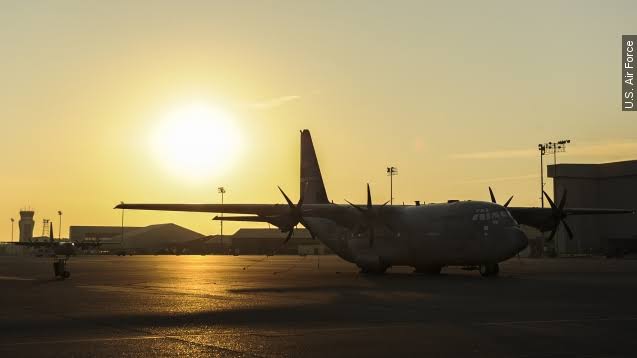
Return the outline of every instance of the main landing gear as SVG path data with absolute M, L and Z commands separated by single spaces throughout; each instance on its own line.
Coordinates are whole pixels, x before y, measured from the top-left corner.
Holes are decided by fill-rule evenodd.
M 70 272 L 67 270 L 66 265 L 68 258 L 56 258 L 53 264 L 55 277 L 63 280 L 70 277 Z
M 499 266 L 496 262 L 495 264 L 481 264 L 479 267 L 480 274 L 484 277 L 486 277 L 497 276 L 499 272 Z

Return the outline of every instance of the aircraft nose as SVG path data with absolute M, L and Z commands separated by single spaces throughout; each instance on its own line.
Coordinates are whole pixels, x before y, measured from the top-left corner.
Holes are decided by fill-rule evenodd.
M 525 233 L 520 229 L 515 227 L 511 227 L 508 231 L 510 231 L 508 235 L 513 244 L 514 249 L 516 254 L 526 248 L 528 244 L 528 239 Z

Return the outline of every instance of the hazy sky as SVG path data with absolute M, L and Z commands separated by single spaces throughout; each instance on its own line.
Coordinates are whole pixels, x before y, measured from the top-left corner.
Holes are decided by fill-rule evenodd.
M 330 200 L 365 201 L 365 183 L 370 182 L 376 203 L 389 199 L 388 165 L 398 166 L 399 174 L 395 179 L 395 201 L 466 199 L 487 199 L 489 183 L 502 200 L 515 193 L 514 205 L 539 205 L 539 162 L 536 147 L 540 142 L 566 138 L 573 140 L 567 152 L 558 156 L 559 162 L 600 162 L 637 158 L 637 113 L 620 111 L 620 35 L 637 34 L 636 1 L 437 1 L 228 1 L 0 1 L 0 187 L 2 191 L 0 203 L 0 241 L 10 238 L 10 217 L 18 218 L 18 209 L 28 206 L 36 210 L 36 235 L 41 232 L 41 218 L 57 219 L 57 210 L 63 210 L 63 236 L 71 225 L 119 225 L 120 212 L 111 208 L 119 202 L 219 202 L 218 185 L 227 187 L 226 203 L 271 203 L 283 201 L 275 185 L 281 185 L 295 201 L 298 197 L 299 129 L 308 128 L 312 132 Z M 152 137 L 167 115 L 191 103 L 200 103 L 225 113 L 240 138 L 235 151 L 211 153 L 206 163 L 219 160 L 213 173 L 189 177 L 152 146 Z M 206 234 L 219 232 L 210 214 L 143 212 L 126 211 L 127 226 L 174 222 Z M 239 226 L 227 225 L 229 233 Z

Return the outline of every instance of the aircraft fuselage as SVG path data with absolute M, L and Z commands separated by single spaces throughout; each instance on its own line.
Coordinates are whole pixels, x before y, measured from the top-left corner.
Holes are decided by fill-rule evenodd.
M 526 247 L 528 242 L 527 238 L 505 208 L 500 205 L 488 202 L 470 201 L 415 206 L 393 207 L 394 215 L 388 225 L 378 224 L 374 227 L 373 242 L 370 242 L 370 232 L 348 224 L 346 220 L 307 216 L 304 220 L 315 236 L 339 256 L 362 267 L 379 269 L 395 265 L 413 266 L 417 268 L 438 267 L 449 265 L 479 265 L 485 263 L 497 263 L 514 256 Z M 343 217 L 358 215 L 354 208 L 344 207 Z

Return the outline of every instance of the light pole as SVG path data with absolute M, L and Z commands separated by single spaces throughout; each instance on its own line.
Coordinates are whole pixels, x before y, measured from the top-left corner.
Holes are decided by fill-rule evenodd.
M 553 154 L 554 164 L 553 162 L 554 168 L 553 178 L 554 186 L 554 196 L 556 192 L 555 183 L 555 179 L 557 176 L 557 168 L 556 166 L 557 162 L 556 157 L 558 152 L 566 152 L 566 145 L 571 141 L 568 139 L 562 140 L 555 142 L 550 142 L 543 144 L 537 145 L 541 152 L 541 155 L 548 154 Z
M 58 240 L 61 240 L 61 236 L 62 220 L 62 211 L 58 211 L 59 219 L 58 236 Z
M 556 142 L 550 142 L 538 145 L 538 149 L 540 150 L 541 154 L 541 174 L 543 169 L 542 156 L 546 154 L 553 154 L 554 163 L 553 164 L 554 171 L 553 172 L 553 187 L 554 191 L 553 195 L 554 201 L 558 202 L 556 197 L 557 193 L 556 181 L 557 175 L 557 152 L 566 152 L 566 145 L 571 142 L 568 138 L 564 140 L 560 140 Z M 559 251 L 558 238 L 559 230 L 555 237 L 555 252 L 559 257 Z M 543 202 L 543 195 L 541 192 L 542 198 L 542 207 L 544 207 Z M 542 178 L 542 190 L 544 184 Z
M 220 234 L 223 241 L 223 209 L 224 199 L 224 195 L 226 192 L 225 188 L 222 186 L 223 187 L 218 187 L 218 193 L 222 194 L 221 195 L 221 208 L 222 206 L 221 215 L 220 226 L 221 232 Z
M 397 175 L 397 168 L 393 166 L 389 167 L 387 167 L 387 175 L 390 176 L 390 205 L 393 205 L 393 176 Z
M 14 224 L 15 220 L 16 219 L 12 218 L 10 219 L 12 224 L 11 225 L 11 240 L 13 243 L 14 231 Z
M 540 194 L 542 205 L 544 208 L 543 189 L 544 185 L 543 178 L 543 156 L 547 154 L 553 154 L 554 163 L 554 173 L 553 177 L 554 181 L 554 196 L 556 192 L 555 189 L 555 179 L 557 175 L 556 156 L 558 152 L 565 152 L 566 148 L 566 144 L 570 143 L 570 140 L 566 139 L 555 142 L 550 142 L 542 144 L 538 144 L 538 150 L 540 151 L 540 155 L 541 181 L 541 190 Z
M 121 243 L 122 251 L 124 252 L 124 256 L 125 256 L 125 252 L 124 250 L 125 246 L 124 235 L 124 213 L 125 209 L 122 208 L 121 217 Z M 119 202 L 123 205 L 124 203 L 123 201 Z
M 559 152 L 565 152 L 566 150 L 566 144 L 570 143 L 570 142 L 569 138 L 565 140 L 561 140 L 556 143 L 553 144 L 555 148 L 553 152 L 554 156 L 554 180 L 557 176 L 556 157 L 556 153 Z M 554 181 L 554 186 L 555 186 L 555 182 Z
M 545 154 L 547 149 L 546 144 L 538 144 L 538 149 L 540 152 L 540 174 L 541 172 L 540 181 L 540 191 L 541 207 L 544 208 L 544 202 L 543 189 L 544 185 L 543 176 L 543 157 Z

